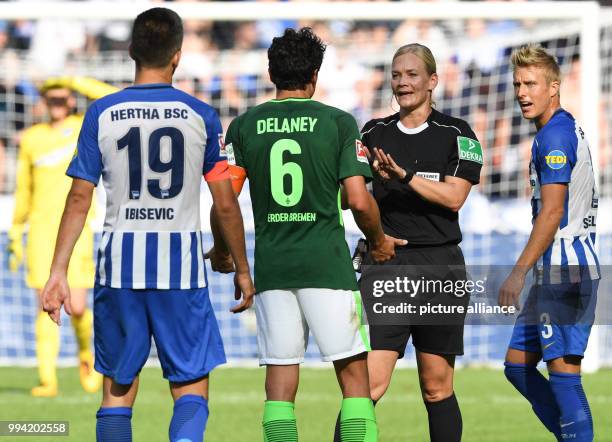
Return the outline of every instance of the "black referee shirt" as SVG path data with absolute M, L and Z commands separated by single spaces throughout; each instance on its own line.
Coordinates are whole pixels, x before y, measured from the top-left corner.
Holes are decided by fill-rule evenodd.
M 390 154 L 398 165 L 404 168 L 408 167 L 415 171 L 416 175 L 435 181 L 444 181 L 445 175 L 454 176 L 465 179 L 474 184 L 478 184 L 482 163 L 482 149 L 473 131 L 465 121 L 441 113 L 433 109 L 427 121 L 418 128 L 408 129 L 399 122 L 399 113 L 380 119 L 371 120 L 362 128 L 362 140 L 372 153 L 372 148 L 382 148 L 384 152 Z M 459 244 L 462 238 L 457 213 L 438 205 L 426 201 L 406 185 L 395 180 L 383 181 L 376 173 L 373 183 L 373 194 L 380 208 L 382 224 L 385 233 L 395 237 L 408 240 L 409 245 L 430 245 Z

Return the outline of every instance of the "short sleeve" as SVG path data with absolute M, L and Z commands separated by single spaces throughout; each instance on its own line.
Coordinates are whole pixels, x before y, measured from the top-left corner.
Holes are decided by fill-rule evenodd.
M 231 166 L 237 166 L 246 169 L 246 165 L 244 162 L 243 148 L 240 133 L 240 116 L 231 122 L 226 135 L 225 143 L 225 147 L 227 155 L 228 164 Z
M 361 140 L 364 145 L 369 149 L 372 147 L 370 143 L 370 134 L 375 125 L 374 120 L 371 120 L 365 124 L 361 130 Z
M 565 130 L 557 131 L 549 131 L 545 133 L 537 140 L 536 155 L 535 161 L 539 172 L 541 185 L 559 183 L 570 183 L 572 170 L 576 162 L 576 148 L 577 142 L 576 135 Z
M 75 155 L 71 161 L 66 173 L 69 177 L 77 178 L 89 181 L 97 185 L 101 177 L 103 166 L 102 161 L 102 157 L 98 142 L 98 114 L 95 102 L 86 112 L 79 136 Z
M 482 147 L 476 136 L 468 124 L 463 121 L 458 126 L 460 132 L 452 143 L 454 144 L 450 152 L 446 174 L 448 176 L 455 176 L 466 180 L 473 184 L 478 184 L 480 180 L 480 174 L 483 164 L 483 154 Z
M 223 147 L 223 132 L 220 120 L 216 112 L 211 109 L 204 117 L 206 129 L 206 142 L 203 169 L 204 178 L 209 182 L 224 179 L 228 179 L 229 175 L 225 153 Z
M 340 157 L 338 175 L 338 180 L 342 180 L 351 176 L 362 176 L 366 178 L 366 181 L 370 181 L 372 176 L 365 148 L 361 140 L 361 136 L 356 122 L 352 116 L 348 114 L 342 114 L 337 119 L 338 136 L 340 144 Z

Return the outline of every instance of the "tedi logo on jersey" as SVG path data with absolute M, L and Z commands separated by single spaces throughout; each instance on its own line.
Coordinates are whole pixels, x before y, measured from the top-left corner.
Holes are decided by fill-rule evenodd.
M 549 168 L 556 170 L 563 168 L 567 163 L 567 157 L 563 151 L 559 150 L 554 150 L 550 152 L 545 156 L 545 161 Z

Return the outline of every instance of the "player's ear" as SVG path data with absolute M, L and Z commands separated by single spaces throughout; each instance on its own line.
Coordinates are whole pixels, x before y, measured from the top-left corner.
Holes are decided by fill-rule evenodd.
M 551 97 L 553 97 L 559 95 L 560 85 L 560 81 L 556 80 L 550 83 L 550 93 Z
M 318 82 L 318 77 L 319 69 L 316 69 L 313 74 L 312 78 L 311 79 L 311 83 L 314 85 L 312 86 L 316 86 L 317 80 Z
M 128 49 L 128 51 L 130 58 L 134 60 L 135 61 L 136 61 L 133 55 L 133 52 L 132 45 L 130 42 Z
M 434 92 L 433 91 L 437 86 L 439 78 L 437 73 L 434 72 L 430 77 L 429 81 L 429 85 L 428 89 L 430 92 Z
M 173 56 L 171 59 L 172 72 L 173 71 L 174 72 L 178 66 L 181 58 L 182 52 L 180 48 Z

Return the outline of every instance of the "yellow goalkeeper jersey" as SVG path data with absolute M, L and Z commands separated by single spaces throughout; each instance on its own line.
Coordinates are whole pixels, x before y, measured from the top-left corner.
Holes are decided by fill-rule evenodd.
M 27 224 L 28 228 L 26 251 L 27 284 L 34 288 L 42 288 L 48 278 L 57 234 L 67 195 L 71 186 L 72 180 L 64 174 L 74 154 L 80 129 L 83 119 L 81 115 L 72 115 L 54 128 L 46 123 L 36 125 L 23 132 L 19 150 L 13 228 L 22 232 Z M 75 288 L 85 288 L 93 286 L 94 274 L 93 249 L 93 234 L 88 221 L 77 243 L 71 259 L 69 271 L 69 284 Z
M 67 195 L 73 180 L 64 174 L 75 152 L 78 138 L 83 119 L 83 115 L 72 115 L 54 127 L 47 123 L 36 124 L 23 132 L 19 149 L 15 198 L 15 205 L 11 237 L 20 237 L 28 225 L 27 245 L 25 250 L 26 270 L 26 281 L 29 286 L 35 288 L 43 288 L 48 278 L 54 251 L 55 243 Z M 93 256 L 93 233 L 89 224 L 92 217 L 94 204 L 93 203 L 88 219 L 72 255 L 68 272 L 68 284 L 74 288 L 88 288 L 93 286 L 95 268 Z M 93 99 L 117 90 L 109 85 L 92 80 L 90 89 L 73 87 L 77 91 L 83 93 Z

